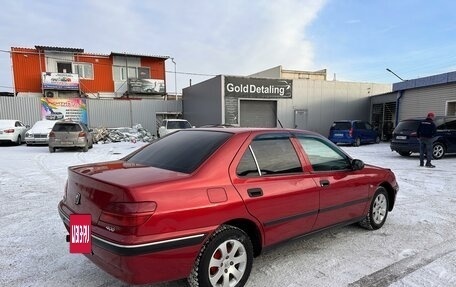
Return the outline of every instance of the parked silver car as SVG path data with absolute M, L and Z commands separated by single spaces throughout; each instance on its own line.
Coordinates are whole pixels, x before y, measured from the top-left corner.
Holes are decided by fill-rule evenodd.
M 25 135 L 25 139 L 27 146 L 35 144 L 44 144 L 42 145 L 48 144 L 49 140 L 49 135 L 52 129 L 56 122 L 57 121 L 49 120 L 40 120 L 35 123 L 31 129 L 27 131 Z
M 87 152 L 89 148 L 93 148 L 93 140 L 92 135 L 90 131 L 86 125 L 80 122 L 68 121 L 65 120 L 56 122 L 49 135 L 49 151 L 52 153 L 56 151 L 56 148 L 81 148 L 85 152 Z
M 159 127 L 158 132 L 158 137 L 162 137 L 173 132 L 184 129 L 190 128 L 194 128 L 187 120 L 183 119 L 164 119 L 161 126 Z

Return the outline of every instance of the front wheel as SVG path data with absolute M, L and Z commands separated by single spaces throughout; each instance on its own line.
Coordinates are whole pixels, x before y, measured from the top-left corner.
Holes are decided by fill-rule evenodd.
M 20 135 L 19 134 L 15 143 L 17 145 L 21 145 L 22 144 L 22 140 Z
M 231 286 L 240 287 L 245 285 L 251 272 L 253 260 L 253 247 L 250 239 L 244 231 L 236 227 L 228 225 L 223 225 L 217 230 L 203 246 L 196 260 L 192 271 L 188 279 L 189 284 L 194 287 L 199 286 Z
M 379 187 L 376 192 L 370 205 L 369 211 L 365 218 L 358 223 L 363 227 L 370 230 L 375 230 L 381 228 L 385 222 L 388 214 L 388 194 L 384 187 Z
M 443 158 L 443 157 L 445 154 L 445 148 L 443 144 L 438 142 L 433 145 L 433 158 L 437 160 Z

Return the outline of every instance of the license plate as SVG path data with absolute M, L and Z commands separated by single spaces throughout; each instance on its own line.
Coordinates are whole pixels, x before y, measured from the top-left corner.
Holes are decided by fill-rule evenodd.
M 337 137 L 342 137 L 343 135 L 344 134 L 336 133 L 333 135 Z
M 396 139 L 400 140 L 404 140 L 408 138 L 405 136 L 396 136 Z

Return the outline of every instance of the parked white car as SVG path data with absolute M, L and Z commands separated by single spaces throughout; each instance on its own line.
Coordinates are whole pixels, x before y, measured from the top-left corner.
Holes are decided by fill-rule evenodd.
M 40 144 L 48 144 L 49 142 L 49 134 L 54 126 L 56 122 L 57 121 L 51 120 L 40 120 L 35 123 L 31 129 L 26 132 L 25 136 L 25 140 L 27 145 Z
M 29 126 L 22 123 L 21 121 L 17 120 L 0 120 L 0 142 L 6 142 L 15 143 L 18 145 L 22 144 L 25 140 L 25 134 L 29 127 Z
M 183 119 L 164 119 L 158 131 L 158 136 L 161 137 L 176 131 L 189 128 L 193 128 L 193 127 L 187 120 Z

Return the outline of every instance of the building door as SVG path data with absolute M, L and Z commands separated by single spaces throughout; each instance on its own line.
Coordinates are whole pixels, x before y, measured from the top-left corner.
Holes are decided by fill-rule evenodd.
M 294 128 L 296 129 L 307 130 L 308 112 L 307 110 L 295 110 L 294 113 Z
M 243 127 L 265 127 L 263 128 L 277 127 L 277 116 L 276 118 L 277 110 L 277 101 L 249 100 L 240 100 L 240 126 Z

